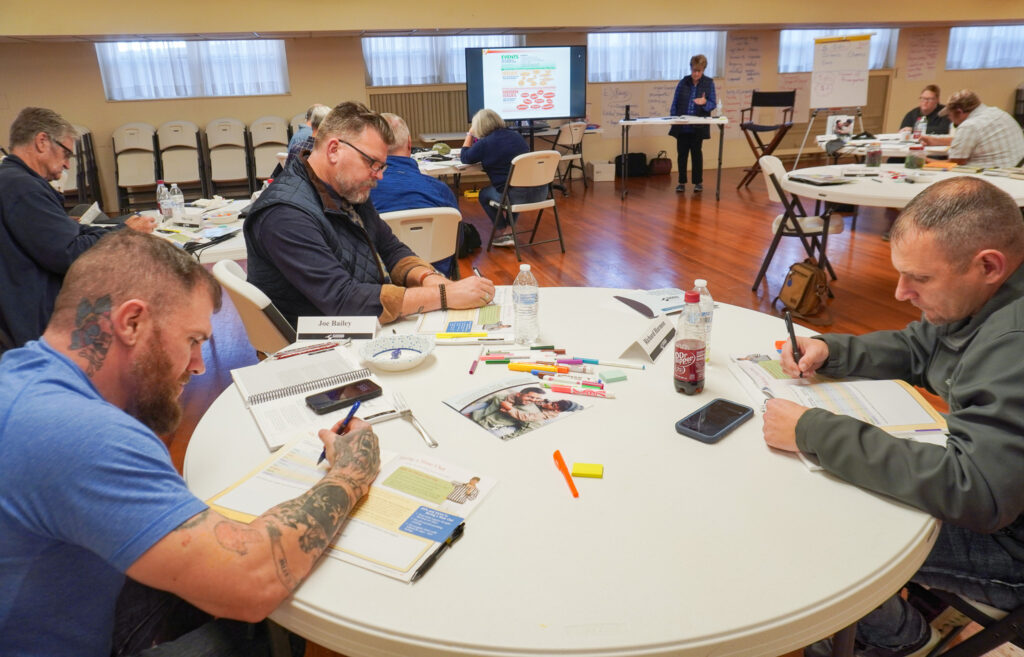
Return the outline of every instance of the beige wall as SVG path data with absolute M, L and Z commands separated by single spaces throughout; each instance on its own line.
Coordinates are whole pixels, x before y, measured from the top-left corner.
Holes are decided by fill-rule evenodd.
M 110 135 L 116 126 L 136 120 L 158 125 L 170 119 L 190 119 L 202 127 L 213 118 L 228 116 L 247 122 L 266 114 L 290 118 L 313 102 L 333 103 L 348 99 L 367 100 L 359 36 L 306 36 L 286 39 L 292 93 L 278 96 L 134 102 L 107 102 L 104 97 L 94 50 L 89 42 L 16 43 L 0 40 L 0 65 L 5 83 L 0 89 L 0 130 L 6 130 L 19 108 L 28 105 L 50 106 L 93 131 L 107 210 L 115 209 L 116 197 Z M 247 3 L 182 0 L 173 11 L 159 12 L 162 31 L 208 32 L 212 25 L 228 31 L 349 30 L 361 28 L 493 26 L 494 15 L 490 6 L 462 3 L 427 3 L 396 0 L 382 13 L 372 5 L 348 6 L 339 12 L 336 2 L 294 2 L 283 12 L 280 4 L 255 0 Z M 576 22 L 603 27 L 609 24 L 647 26 L 686 20 L 687 24 L 720 27 L 723 20 L 743 21 L 743 25 L 726 29 L 762 35 L 761 75 L 765 89 L 777 82 L 777 23 L 810 24 L 834 19 L 833 10 L 802 1 L 784 0 L 763 4 L 732 0 L 686 8 L 685 17 L 678 2 L 626 3 L 596 0 Z M 0 29 L 5 34 L 112 34 L 153 33 L 155 13 L 140 12 L 137 5 L 111 1 L 93 6 L 57 0 L 45 12 L 31 11 L 27 2 L 8 0 L 0 4 Z M 929 6 L 929 26 L 903 27 L 895 70 L 886 73 L 891 82 L 883 106 L 885 128 L 893 131 L 927 81 L 905 79 L 908 37 L 916 30 L 945 29 L 961 20 L 1024 20 L 1024 3 L 980 0 L 968 7 Z M 973 87 L 986 102 L 1011 111 L 1015 89 L 1024 82 L 1024 68 L 944 72 L 945 44 L 943 40 L 934 82 L 941 86 L 944 97 L 958 88 Z M 866 1 L 858 13 L 881 22 L 919 24 L 910 4 Z M 611 160 L 620 148 L 618 127 L 609 124 L 603 136 L 588 136 L 585 146 L 586 160 Z M 653 154 L 665 149 L 674 160 L 674 141 L 660 130 L 633 131 L 630 150 Z M 558 29 L 527 32 L 529 45 L 586 44 L 586 31 Z M 733 131 L 725 141 L 724 166 L 745 166 L 753 159 L 743 138 Z M 527 26 L 551 22 L 550 5 L 526 1 L 517 12 L 517 21 Z M 717 139 L 711 139 L 704 148 L 707 169 L 717 160 Z M 588 85 L 588 99 L 592 105 L 600 98 L 601 85 Z M 803 136 L 804 124 L 796 125 L 789 140 Z
M 115 211 L 117 197 L 111 136 L 114 129 L 125 123 L 141 121 L 157 127 L 163 122 L 183 119 L 197 123 L 202 130 L 213 118 L 236 117 L 247 124 L 264 115 L 275 115 L 289 120 L 315 102 L 334 103 L 344 100 L 367 101 L 360 41 L 354 37 L 313 38 L 288 39 L 286 43 L 291 91 L 288 95 L 146 101 L 109 102 L 105 98 L 94 47 L 91 43 L 0 44 L 0 70 L 5 71 L 3 87 L 0 91 L 0 142 L 7 143 L 6 130 L 22 106 L 35 105 L 53 108 L 73 123 L 87 127 L 93 134 L 106 210 Z

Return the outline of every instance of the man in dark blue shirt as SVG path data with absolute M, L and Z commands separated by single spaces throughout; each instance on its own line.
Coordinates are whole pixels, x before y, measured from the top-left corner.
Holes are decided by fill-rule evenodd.
M 59 179 L 74 155 L 75 130 L 69 122 L 52 110 L 29 106 L 22 110 L 11 125 L 9 143 L 11 154 L 0 163 L 0 333 L 0 350 L 21 345 L 42 335 L 52 312 L 54 301 L 61 287 L 65 273 L 73 261 L 110 229 L 80 225 L 68 216 L 64 209 L 62 196 L 48 183 Z M 155 227 L 155 219 L 135 215 L 124 223 L 134 229 L 150 233 Z
M 387 167 L 378 186 L 371 191 L 371 200 L 379 213 L 423 208 L 450 207 L 459 210 L 457 200 L 451 189 L 441 181 L 420 172 L 418 163 L 412 158 L 412 143 L 410 131 L 406 123 L 400 116 L 389 113 L 381 113 L 391 127 L 396 142 L 389 148 Z M 450 276 L 455 258 L 448 258 L 431 264 L 445 276 Z

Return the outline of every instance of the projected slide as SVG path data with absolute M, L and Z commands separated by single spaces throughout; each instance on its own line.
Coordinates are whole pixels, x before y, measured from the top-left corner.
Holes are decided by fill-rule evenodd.
M 484 106 L 496 110 L 505 120 L 510 120 L 543 116 L 570 116 L 570 71 L 571 61 L 569 48 L 554 47 L 550 48 L 499 49 L 483 51 Z

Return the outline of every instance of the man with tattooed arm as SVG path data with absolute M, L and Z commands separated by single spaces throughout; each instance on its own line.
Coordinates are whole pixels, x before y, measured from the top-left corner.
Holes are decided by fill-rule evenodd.
M 121 592 L 134 587 L 218 617 L 159 647 L 159 655 L 228 654 L 265 654 L 265 628 L 247 625 L 261 621 L 305 579 L 380 469 L 378 441 L 369 425 L 354 419 L 346 435 L 320 430 L 330 466 L 321 480 L 303 495 L 272 508 L 248 525 L 225 518 L 191 494 L 171 463 L 168 450 L 158 437 L 170 433 L 181 419 L 179 396 L 191 376 L 205 372 L 200 346 L 211 337 L 210 314 L 220 307 L 221 289 L 208 272 L 171 243 L 134 231 L 118 231 L 103 238 L 71 265 L 43 338 L 6 353 L 0 364 L 0 631 L 5 655 L 62 654 L 103 657 L 113 654 L 147 654 L 121 643 L 123 636 L 145 649 L 154 641 L 137 639 L 151 630 L 137 621 L 154 613 L 129 606 Z

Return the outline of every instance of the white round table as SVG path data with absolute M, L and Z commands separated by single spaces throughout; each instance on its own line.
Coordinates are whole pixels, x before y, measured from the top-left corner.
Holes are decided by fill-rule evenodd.
M 808 469 L 794 456 L 769 449 L 762 439 L 760 413 L 716 445 L 707 445 L 675 433 L 674 422 L 717 396 L 751 404 L 725 365 L 728 353 L 764 352 L 786 335 L 782 319 L 723 304 L 716 311 L 707 387 L 693 398 L 673 391 L 670 351 L 645 371 L 628 369 L 628 381 L 609 384 L 617 399 L 593 399 L 590 408 L 504 443 L 441 403 L 443 398 L 509 375 L 505 367 L 480 364 L 472 377 L 467 372 L 479 346 L 441 346 L 416 370 L 378 375 L 386 389 L 399 389 L 441 446 L 430 451 L 409 423 L 399 419 L 374 426 L 385 449 L 423 454 L 497 478 L 498 484 L 467 522 L 464 537 L 417 583 L 410 585 L 325 557 L 307 581 L 271 615 L 275 621 L 317 643 L 352 657 L 411 655 L 537 656 L 555 653 L 598 657 L 648 655 L 779 655 L 848 626 L 901 587 L 920 566 L 935 540 L 939 523 L 926 514 Z M 614 299 L 609 289 L 541 288 L 541 339 L 580 355 L 615 360 L 649 321 Z M 191 489 L 204 500 L 243 476 L 269 455 L 262 438 L 234 388 L 220 395 L 196 428 L 186 455 L 185 476 Z M 557 448 L 568 461 L 604 464 L 603 479 L 575 479 L 581 495 L 573 499 L 551 456 Z M 412 331 L 407 321 L 397 331 Z
M 798 172 L 805 175 L 823 174 L 841 176 L 846 169 L 864 167 L 846 164 L 804 168 L 788 173 L 781 183 L 784 189 L 799 196 L 831 203 L 878 207 L 902 208 L 930 184 L 952 177 L 966 175 L 982 178 L 1010 194 L 1020 207 L 1024 207 L 1024 180 L 978 174 L 969 174 L 932 170 L 909 170 L 917 177 L 921 178 L 920 182 L 908 183 L 901 179 L 893 179 L 891 175 L 876 177 L 854 177 L 850 183 L 818 186 L 792 180 L 790 176 Z M 903 165 L 883 164 L 880 168 L 880 172 L 908 173 Z

